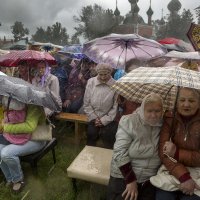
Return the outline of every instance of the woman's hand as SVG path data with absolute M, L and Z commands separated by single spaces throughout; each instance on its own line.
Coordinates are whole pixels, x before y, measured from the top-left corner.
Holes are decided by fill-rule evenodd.
M 69 100 L 65 100 L 62 106 L 65 108 L 66 108 L 70 105 L 71 101 Z
M 194 193 L 194 189 L 196 189 L 200 190 L 200 186 L 196 184 L 194 180 L 192 179 L 190 179 L 180 184 L 180 189 L 184 194 L 189 195 L 193 195 Z
M 96 118 L 95 122 L 95 126 L 100 127 L 104 126 L 103 125 L 100 119 L 101 118 Z
M 171 157 L 175 157 L 174 156 L 176 152 L 176 145 L 170 141 L 166 141 L 163 147 L 163 153 L 166 154 Z
M 132 182 L 126 185 L 126 189 L 125 190 L 122 194 L 122 197 L 126 199 L 124 200 L 137 200 L 138 195 L 138 191 L 137 182 L 135 181 Z

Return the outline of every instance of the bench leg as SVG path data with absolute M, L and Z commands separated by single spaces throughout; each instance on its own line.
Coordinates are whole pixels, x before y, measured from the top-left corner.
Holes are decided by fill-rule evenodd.
M 77 193 L 77 186 L 76 182 L 77 182 L 75 178 L 72 178 L 72 181 L 74 192 Z
M 78 122 L 76 120 L 75 123 L 75 144 L 79 145 L 78 144 L 80 143 L 80 138 L 81 140 L 80 135 L 80 126 Z
M 53 148 L 52 151 L 52 153 L 54 164 L 56 163 L 56 159 L 55 152 L 55 148 Z

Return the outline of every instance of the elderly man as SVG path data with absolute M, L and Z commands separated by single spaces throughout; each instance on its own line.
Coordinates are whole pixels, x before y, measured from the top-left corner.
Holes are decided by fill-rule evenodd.
M 101 136 L 105 148 L 109 148 L 112 149 L 115 141 L 115 136 L 117 129 L 117 122 L 114 120 L 116 116 L 118 104 L 117 103 L 117 94 L 110 87 L 116 82 L 111 76 L 112 68 L 109 64 L 99 63 L 96 68 L 98 75 L 88 80 L 86 87 L 84 98 L 84 103 L 83 108 L 88 117 L 89 122 L 88 126 L 87 137 L 87 145 L 96 146 L 96 142 Z

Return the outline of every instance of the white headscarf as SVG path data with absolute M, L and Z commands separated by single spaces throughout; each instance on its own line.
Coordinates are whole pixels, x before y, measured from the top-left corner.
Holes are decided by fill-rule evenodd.
M 150 125 L 151 126 L 161 126 L 162 124 L 162 116 L 161 119 L 155 124 L 151 124 L 147 121 L 145 120 L 144 113 L 144 109 L 145 105 L 147 102 L 147 100 L 151 99 L 150 103 L 151 102 L 161 102 L 162 107 L 163 105 L 163 99 L 158 95 L 154 93 L 149 93 L 151 94 L 146 95 L 142 102 L 140 107 L 138 108 L 137 108 L 136 112 L 145 123 Z

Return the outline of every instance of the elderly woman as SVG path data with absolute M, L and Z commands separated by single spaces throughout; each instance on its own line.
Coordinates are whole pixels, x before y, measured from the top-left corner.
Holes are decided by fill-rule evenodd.
M 200 186 L 195 183 L 188 170 L 186 166 L 193 167 L 200 167 L 200 112 L 199 108 L 200 104 L 200 97 L 198 91 L 193 89 L 185 88 L 181 88 L 179 94 L 177 103 L 175 119 L 171 113 L 165 113 L 164 123 L 161 132 L 159 146 L 159 154 L 162 162 L 169 172 L 172 175 L 178 179 L 180 183 L 179 191 L 175 191 L 171 192 L 157 189 L 156 200 L 174 200 L 178 198 L 180 200 L 199 200 L 200 198 L 193 193 L 195 189 L 199 190 Z M 171 128 L 173 123 L 173 129 Z M 171 129 L 173 130 L 171 134 Z M 176 162 L 173 161 L 176 160 Z
M 155 188 L 151 184 L 149 180 L 151 176 L 155 175 L 160 165 L 160 161 L 158 153 L 158 148 L 159 134 L 162 124 L 163 109 L 163 105 L 161 97 L 157 94 L 151 93 L 145 97 L 140 107 L 135 111 L 131 114 L 123 116 L 121 118 L 116 136 L 116 141 L 114 145 L 114 150 L 111 165 L 111 174 L 108 189 L 108 193 L 107 200 L 121 200 L 123 199 L 132 200 L 140 199 L 139 200 L 155 200 Z
M 84 98 L 84 103 L 83 108 L 88 117 L 89 121 L 87 135 L 87 145 L 95 146 L 97 141 L 99 137 L 101 137 L 105 148 L 112 148 L 115 140 L 115 136 L 117 128 L 117 122 L 114 121 L 117 111 L 118 104 L 117 103 L 117 94 L 110 87 L 116 82 L 111 76 L 112 68 L 109 64 L 101 63 L 96 66 L 97 76 L 89 79 L 86 88 Z
M 60 110 L 62 107 L 62 103 L 60 95 L 60 91 L 59 82 L 58 78 L 50 73 L 50 68 L 46 62 L 44 61 L 42 61 L 37 64 L 37 71 L 35 76 L 32 80 L 32 84 L 38 87 L 40 87 L 44 89 L 46 91 L 50 91 L 54 98 L 58 103 L 60 106 Z M 54 113 L 55 112 L 47 108 L 45 108 L 45 113 L 47 117 L 49 117 L 53 115 Z

